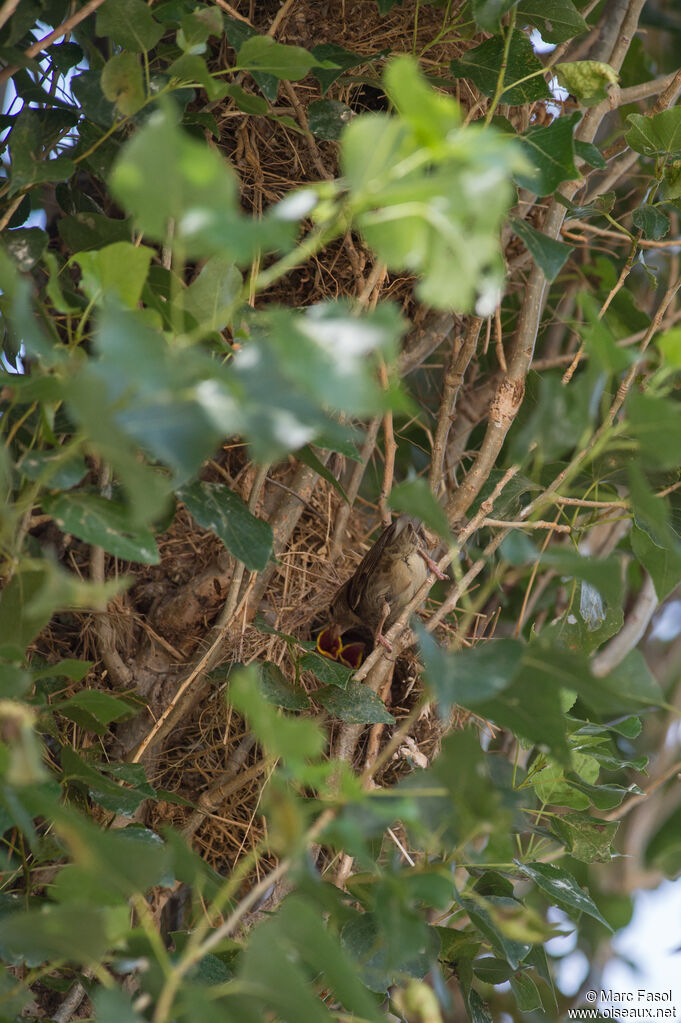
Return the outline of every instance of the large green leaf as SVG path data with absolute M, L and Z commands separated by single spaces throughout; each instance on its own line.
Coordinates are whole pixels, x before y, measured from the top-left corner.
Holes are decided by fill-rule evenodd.
M 127 509 L 122 503 L 82 491 L 76 491 L 47 497 L 42 500 L 43 509 L 54 518 L 57 524 L 64 532 L 71 533 L 87 543 L 97 546 L 118 557 L 148 564 L 158 564 L 160 557 L 154 537 L 150 530 L 142 526 L 133 526 Z
M 127 912 L 125 907 L 113 909 L 103 906 L 92 906 L 83 903 L 63 906 L 48 905 L 41 909 L 9 914 L 0 919 L 0 954 L 11 962 L 25 961 L 28 966 L 36 966 L 47 960 L 70 960 L 80 963 L 95 963 L 128 931 Z
M 549 90 L 542 75 L 543 65 L 535 53 L 528 37 L 520 32 L 514 32 L 510 43 L 507 60 L 504 66 L 504 39 L 500 36 L 494 36 L 473 49 L 466 52 L 463 57 L 450 62 L 450 69 L 454 77 L 470 78 L 485 96 L 495 95 L 501 67 L 505 66 L 503 95 L 500 102 L 516 105 L 550 98 Z
M 517 16 L 520 24 L 527 23 L 540 30 L 543 41 L 556 44 L 570 40 L 588 31 L 588 25 L 571 0 L 521 0 L 518 7 Z
M 279 43 L 269 36 L 253 35 L 242 44 L 238 52 L 238 68 L 271 75 L 279 79 L 294 81 L 304 78 L 313 66 L 334 67 L 334 62 L 317 58 L 310 52 L 299 46 L 290 46 Z
M 25 105 L 15 122 L 10 136 L 11 176 L 11 183 L 8 195 L 13 195 L 26 187 L 42 182 L 66 181 L 75 171 L 75 163 L 70 159 L 63 156 L 49 158 L 49 154 L 43 159 L 44 132 L 38 113 Z
M 503 272 L 498 246 L 498 229 L 510 202 L 510 178 L 520 156 L 512 140 L 491 129 L 460 128 L 460 113 L 452 100 L 429 89 L 409 57 L 394 59 L 385 70 L 385 87 L 400 116 L 373 114 L 355 118 L 343 132 L 341 162 L 351 192 L 355 221 L 368 243 L 390 268 L 422 275 L 417 291 L 424 302 L 438 308 L 471 309 L 478 296 L 478 309 L 484 312 L 501 283 Z
M 175 220 L 174 238 L 185 245 L 191 254 L 206 254 L 200 235 L 210 229 L 213 234 L 219 227 L 233 235 L 238 217 L 236 211 L 237 187 L 233 172 L 214 149 L 198 142 L 181 131 L 176 125 L 170 107 L 154 112 L 144 125 L 123 148 L 113 168 L 110 183 L 113 194 L 135 217 L 139 226 L 151 240 L 165 242 L 170 221 Z M 244 233 L 248 235 L 248 222 L 244 220 Z M 158 187 L 158 181 L 163 181 L 163 188 Z
M 115 697 L 108 693 L 97 690 L 85 689 L 73 696 L 51 705 L 64 716 L 74 721 L 86 729 L 94 732 L 99 735 L 107 734 L 109 723 L 135 716 L 136 710 L 128 703 Z
M 597 862 L 609 862 L 614 856 L 611 845 L 619 826 L 619 821 L 606 821 L 581 814 L 571 813 L 556 815 L 551 822 L 552 830 L 565 846 L 572 857 L 586 863 Z
M 505 14 L 517 4 L 519 0 L 473 0 L 473 12 L 476 23 L 480 29 L 492 33 L 499 33 L 501 20 Z
M 515 174 L 516 180 L 523 186 L 542 196 L 552 194 L 561 182 L 578 178 L 579 174 L 574 163 L 574 141 L 573 137 L 575 126 L 580 120 L 580 114 L 575 114 L 568 117 L 561 117 L 544 127 L 531 128 L 520 140 L 526 158 L 531 171 L 521 167 Z
M 632 391 L 628 397 L 625 409 L 632 433 L 638 442 L 642 453 L 649 464 L 662 469 L 672 469 L 681 465 L 681 407 L 678 402 L 660 397 L 654 397 Z
M 516 865 L 521 873 L 535 882 L 537 886 L 562 906 L 585 913 L 602 923 L 608 930 L 612 930 L 601 914 L 588 893 L 581 888 L 573 876 L 564 869 L 548 863 L 538 863 L 524 864 L 516 860 Z
M 279 666 L 267 660 L 258 664 L 261 690 L 265 698 L 270 702 L 287 710 L 299 711 L 307 709 L 311 703 L 304 690 L 300 687 L 293 687 L 285 677 Z
M 645 116 L 638 114 L 629 114 L 627 120 L 631 126 L 625 137 L 627 144 L 635 151 L 649 157 L 663 156 L 672 159 L 681 158 L 681 108 L 675 107 L 651 116 Z
M 384 704 L 376 694 L 364 684 L 349 681 L 344 689 L 334 685 L 326 686 L 314 692 L 314 699 L 320 703 L 331 715 L 347 722 L 356 723 L 384 723 L 393 724 L 396 720 L 387 710 Z
M 552 282 L 556 277 L 575 248 L 543 234 L 526 221 L 514 216 L 510 218 L 510 222 L 516 235 L 522 240 L 531 254 L 535 262 L 541 269 L 547 281 Z
M 228 324 L 233 309 L 241 293 L 242 277 L 233 261 L 214 256 L 209 259 L 202 268 L 199 274 L 182 295 L 182 303 L 184 308 L 202 329 L 208 331 L 221 330 Z
M 262 571 L 266 566 L 272 551 L 273 535 L 270 525 L 253 515 L 242 499 L 225 485 L 198 481 L 178 489 L 178 495 L 199 524 L 218 535 L 229 551 L 252 571 Z
M 471 709 L 507 688 L 511 683 L 523 656 L 523 645 L 521 641 L 512 639 L 492 640 L 471 648 L 452 653 L 445 652 L 426 630 L 420 627 L 419 634 L 425 665 L 425 678 L 437 697 L 444 717 L 452 705 L 459 705 Z
M 126 52 L 116 54 L 109 60 L 102 70 L 101 77 L 101 86 L 102 92 L 106 99 L 115 104 L 122 116 L 130 116 L 134 114 L 143 106 L 145 99 L 145 93 L 142 69 L 139 59 L 134 53 Z
M 631 534 L 631 545 L 635 556 L 651 577 L 657 597 L 660 602 L 666 599 L 681 581 L 681 544 L 677 541 L 674 545 L 660 546 L 653 540 L 648 532 L 634 525 Z
M 153 11 L 141 0 L 108 0 L 98 9 L 96 19 L 96 35 L 110 38 L 113 42 L 127 50 L 140 53 L 152 49 L 163 35 L 163 26 L 153 18 Z
M 136 246 L 126 241 L 119 241 L 90 252 L 78 252 L 74 258 L 80 267 L 82 274 L 81 287 L 91 301 L 100 303 L 104 297 L 114 294 L 128 307 L 135 308 L 139 302 L 154 251 L 146 246 Z
M 584 60 L 564 63 L 557 63 L 554 67 L 559 83 L 578 99 L 583 106 L 593 106 L 607 98 L 609 87 L 617 85 L 618 75 L 610 65 L 599 61 Z
M 257 673 L 250 668 L 234 673 L 230 679 L 229 698 L 236 708 L 246 715 L 250 725 L 266 752 L 275 757 L 282 757 L 291 768 L 299 769 L 299 765 L 309 758 L 316 757 L 324 746 L 325 739 L 320 729 L 313 721 L 281 715 L 267 700 L 260 690 Z
M 346 71 L 361 64 L 371 63 L 383 57 L 386 51 L 366 55 L 350 51 L 334 43 L 323 43 L 312 48 L 311 52 L 318 62 L 310 71 L 317 78 L 322 88 L 322 95 L 326 94 L 331 85 Z

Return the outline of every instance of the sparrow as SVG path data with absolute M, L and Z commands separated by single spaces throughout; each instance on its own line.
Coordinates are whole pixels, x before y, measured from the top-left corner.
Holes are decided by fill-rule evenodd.
M 329 612 L 331 624 L 320 633 L 317 643 L 319 651 L 335 659 L 341 658 L 346 649 L 340 640 L 343 633 L 351 629 L 373 635 L 374 644 L 378 642 L 390 649 L 390 645 L 383 635 L 383 628 L 390 628 L 432 572 L 440 579 L 446 578 L 423 548 L 425 542 L 421 524 L 410 516 L 402 515 L 385 528 L 352 575 L 338 590 L 331 601 Z

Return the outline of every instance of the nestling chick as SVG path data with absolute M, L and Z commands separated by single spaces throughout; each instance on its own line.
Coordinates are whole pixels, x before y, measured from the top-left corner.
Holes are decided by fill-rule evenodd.
M 355 629 L 361 632 L 371 632 L 374 641 L 390 647 L 382 634 L 383 628 L 390 628 L 427 578 L 429 571 L 433 571 L 439 578 L 445 578 L 423 548 L 424 539 L 419 522 L 406 515 L 402 515 L 385 528 L 353 574 L 339 589 L 332 600 L 329 611 L 332 624 L 319 635 L 318 646 L 325 653 L 340 647 L 340 638 L 346 630 Z

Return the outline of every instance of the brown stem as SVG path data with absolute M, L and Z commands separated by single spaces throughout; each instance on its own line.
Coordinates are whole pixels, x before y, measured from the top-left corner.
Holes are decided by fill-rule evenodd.
M 476 348 L 482 323 L 479 317 L 471 317 L 464 337 L 463 344 L 459 344 L 459 336 L 454 337 L 443 380 L 443 388 L 435 434 L 432 447 L 429 483 L 432 491 L 437 496 L 441 490 L 446 446 L 458 396 L 464 379 L 465 373 Z

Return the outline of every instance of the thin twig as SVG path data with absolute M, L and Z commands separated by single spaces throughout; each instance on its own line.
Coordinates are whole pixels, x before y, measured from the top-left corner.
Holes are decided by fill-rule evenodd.
M 86 4 L 58 27 L 24 51 L 24 56 L 31 59 L 46 49 L 54 42 L 71 31 L 102 4 L 105 0 L 89 0 Z M 4 83 L 20 70 L 19 66 L 9 65 L 0 72 L 0 84 Z
M 476 348 L 483 319 L 471 317 L 467 327 L 463 342 L 459 347 L 459 337 L 454 338 L 445 371 L 437 423 L 432 446 L 429 480 L 430 487 L 436 497 L 441 489 L 447 441 L 458 397 L 468 366 Z
M 514 521 L 500 520 L 492 518 L 485 518 L 480 525 L 483 527 L 500 527 L 508 529 L 522 528 L 526 528 L 545 530 L 562 533 L 571 533 L 571 527 L 566 524 L 560 524 L 543 520 L 521 521 Z
M 681 761 L 677 761 L 667 769 L 658 777 L 653 781 L 643 793 L 634 795 L 624 803 L 605 814 L 601 815 L 600 819 L 607 821 L 620 820 L 638 805 L 649 798 L 658 788 L 675 775 L 681 774 Z

